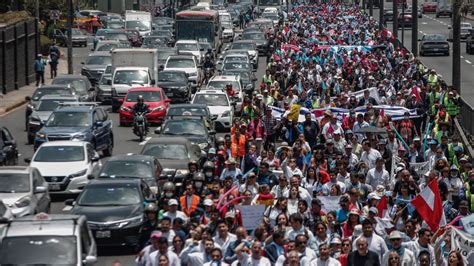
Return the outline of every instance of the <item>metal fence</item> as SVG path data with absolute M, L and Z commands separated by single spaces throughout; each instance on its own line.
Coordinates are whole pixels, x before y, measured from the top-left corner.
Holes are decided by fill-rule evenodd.
M 38 41 L 37 37 L 38 27 L 35 19 L 21 22 L 15 24 L 0 28 L 0 89 L 3 94 L 5 94 L 12 90 L 16 90 L 23 86 L 27 85 L 35 79 L 34 62 L 37 53 Z
M 458 117 L 457 117 L 461 125 L 464 129 L 470 136 L 474 135 L 474 109 L 470 104 L 466 102 L 461 98 L 461 104 L 460 113 Z

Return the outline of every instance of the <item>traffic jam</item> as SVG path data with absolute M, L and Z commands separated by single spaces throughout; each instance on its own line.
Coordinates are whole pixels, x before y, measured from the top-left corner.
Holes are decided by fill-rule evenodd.
M 58 76 L 49 84 L 39 86 L 26 100 L 24 127 L 27 138 L 21 141 L 4 125 L 0 129 L 0 265 L 110 265 L 102 260 L 101 250 L 124 248 L 111 265 L 174 266 L 227 265 L 471 265 L 470 245 L 474 243 L 474 229 L 470 226 L 474 215 L 474 171 L 468 151 L 455 131 L 453 119 L 460 113 L 460 97 L 457 91 L 404 47 L 396 46 L 391 32 L 356 4 L 338 1 L 291 3 L 279 0 L 259 0 L 255 2 L 223 3 L 202 2 L 167 16 L 163 13 L 127 10 L 121 15 L 97 11 L 88 11 L 101 22 L 94 29 L 92 46 L 79 74 Z M 134 139 L 125 141 L 139 147 L 139 152 L 118 153 L 113 150 L 124 143 L 117 130 L 123 128 L 133 133 Z M 35 154 L 20 161 L 17 144 L 25 140 Z M 78 28 L 74 36 L 78 46 L 83 46 L 82 32 Z M 62 211 L 52 210 L 52 203 L 64 200 Z

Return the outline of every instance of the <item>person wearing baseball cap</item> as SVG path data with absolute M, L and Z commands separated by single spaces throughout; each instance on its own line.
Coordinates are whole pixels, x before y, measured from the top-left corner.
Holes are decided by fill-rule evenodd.
M 163 215 L 164 217 L 168 217 L 170 218 L 172 223 L 176 218 L 180 218 L 184 221 L 187 221 L 188 219 L 187 215 L 183 212 L 178 210 L 178 201 L 175 199 L 169 199 L 168 202 L 168 211 L 166 211 Z
M 388 238 L 390 242 L 392 248 L 386 252 L 383 256 L 381 263 L 383 265 L 390 265 L 389 260 L 391 252 L 395 252 L 399 255 L 399 259 L 400 265 L 415 265 L 416 263 L 416 259 L 413 252 L 409 249 L 402 246 L 403 236 L 402 238 L 402 233 L 396 230 L 391 232 Z

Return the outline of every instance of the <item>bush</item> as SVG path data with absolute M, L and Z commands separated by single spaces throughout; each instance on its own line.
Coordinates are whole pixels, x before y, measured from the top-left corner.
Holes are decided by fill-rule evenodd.
M 2 14 L 0 14 L 0 23 L 9 25 L 13 24 L 30 19 L 31 18 L 33 18 L 25 11 L 17 11 L 15 12 L 9 12 Z
M 44 35 L 40 35 L 40 47 L 39 52 L 44 55 L 48 55 L 50 46 L 52 45 L 52 40 L 48 38 L 48 37 Z

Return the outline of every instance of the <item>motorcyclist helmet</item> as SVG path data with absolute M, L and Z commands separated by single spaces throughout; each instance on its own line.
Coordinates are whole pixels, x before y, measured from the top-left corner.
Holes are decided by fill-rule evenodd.
M 232 89 L 232 84 L 231 83 L 227 83 L 226 86 L 227 91 L 228 90 Z
M 144 99 L 143 95 L 139 95 L 137 98 L 137 103 L 142 104 L 144 103 Z
M 225 140 L 224 137 L 221 136 L 217 138 L 216 143 L 217 146 L 223 145 L 225 144 Z
M 170 198 L 172 198 L 174 196 L 175 190 L 176 188 L 174 183 L 169 181 L 167 182 L 165 182 L 163 186 L 163 189 L 165 197 Z
M 210 169 L 211 170 L 215 169 L 214 168 L 214 163 L 210 161 L 206 161 L 203 166 L 203 170 L 205 171 Z
M 203 173 L 201 172 L 197 172 L 193 174 L 193 183 L 196 189 L 200 190 L 203 186 L 204 185 L 205 177 Z
M 156 204 L 154 203 L 148 203 L 145 207 L 144 211 L 146 212 L 150 212 L 155 213 L 158 211 L 158 208 Z

